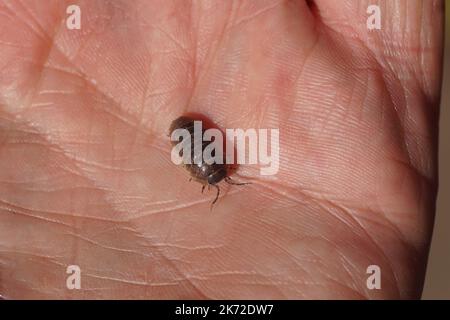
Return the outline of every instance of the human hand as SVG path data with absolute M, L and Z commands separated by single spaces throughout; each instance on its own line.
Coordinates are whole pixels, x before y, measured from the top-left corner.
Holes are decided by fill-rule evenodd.
M 78 1 L 82 14 L 81 31 L 65 28 L 66 6 L 62 1 L 5 1 L 0 4 L 0 295 L 6 298 L 143 298 L 148 299 L 209 298 L 420 298 L 433 220 L 436 189 L 436 145 L 442 62 L 443 1 L 381 1 L 382 30 L 368 31 L 366 25 L 368 0 L 330 1 L 135 1 Z M 280 128 L 280 168 L 277 176 L 259 176 L 259 166 L 240 166 L 237 179 L 253 181 L 252 185 L 242 187 L 221 185 L 223 192 L 211 213 L 209 209 L 214 193 L 200 194 L 201 186 L 189 181 L 189 176 L 171 162 L 167 130 L 172 120 L 187 112 L 203 113 L 223 128 Z M 75 264 L 81 266 L 81 290 L 66 289 L 66 266 Z M 379 265 L 382 273 L 382 290 L 369 290 L 366 286 L 368 265 Z

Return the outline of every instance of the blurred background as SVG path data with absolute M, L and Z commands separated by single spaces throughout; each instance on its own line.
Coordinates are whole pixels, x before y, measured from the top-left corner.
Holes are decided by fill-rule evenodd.
M 449 213 L 450 209 L 450 3 L 447 3 L 446 10 L 446 44 L 444 58 L 444 79 L 441 104 L 440 139 L 440 153 L 439 157 L 440 183 L 438 198 L 437 212 L 430 254 L 423 295 L 423 299 L 450 299 L 450 217 Z

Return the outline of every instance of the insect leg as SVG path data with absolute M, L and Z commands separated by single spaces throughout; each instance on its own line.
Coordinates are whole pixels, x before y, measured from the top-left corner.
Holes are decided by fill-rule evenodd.
M 212 210 L 213 205 L 215 204 L 218 199 L 220 193 L 220 189 L 218 185 L 213 185 L 217 190 L 216 196 L 214 200 L 211 204 L 211 206 L 210 210 Z
M 206 186 L 207 185 L 203 185 L 202 187 L 202 191 L 201 191 L 203 195 L 204 190 Z

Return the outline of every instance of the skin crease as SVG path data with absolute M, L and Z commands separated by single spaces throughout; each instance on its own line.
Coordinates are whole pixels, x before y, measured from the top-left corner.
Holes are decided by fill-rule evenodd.
M 64 23 L 68 1 L 4 1 L 0 5 L 0 296 L 7 299 L 134 298 L 138 299 L 317 298 L 353 299 L 420 298 L 433 222 L 437 184 L 437 129 L 441 79 L 444 0 L 378 0 L 382 13 L 382 30 L 368 31 L 366 27 L 368 0 L 273 1 L 77 1 L 82 11 L 82 30 L 68 30 Z M 258 166 L 241 166 L 234 178 L 253 182 L 248 186 L 221 185 L 222 194 L 211 213 L 209 207 L 215 192 L 201 194 L 201 184 L 188 181 L 190 175 L 170 162 L 171 146 L 166 134 L 171 121 L 186 112 L 202 113 L 222 128 L 280 128 L 280 170 L 276 176 L 260 176 Z M 66 267 L 75 264 L 81 267 L 81 290 L 66 289 Z M 382 269 L 382 290 L 368 290 L 366 268 L 375 264 Z

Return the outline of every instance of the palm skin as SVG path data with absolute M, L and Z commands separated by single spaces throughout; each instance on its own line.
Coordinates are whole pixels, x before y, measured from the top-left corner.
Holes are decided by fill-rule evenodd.
M 0 4 L 0 213 L 0 295 L 6 298 L 123 298 L 156 299 L 253 298 L 420 298 L 432 227 L 436 188 L 436 145 L 442 45 L 443 1 L 380 1 L 383 21 L 382 30 L 367 31 L 366 25 L 368 1 L 233 1 L 81 1 L 82 30 L 65 29 L 66 8 L 71 2 L 5 1 Z M 248 186 L 221 185 L 222 195 L 211 213 L 208 209 L 215 193 L 201 194 L 199 184 L 188 181 L 189 175 L 171 162 L 167 130 L 172 120 L 188 111 L 204 114 L 222 128 L 280 128 L 280 170 L 276 176 L 261 176 L 257 165 L 240 166 L 236 179 L 253 182 Z M 66 267 L 75 264 L 81 267 L 81 290 L 66 289 Z M 367 266 L 379 265 L 382 275 L 382 290 L 367 289 Z

